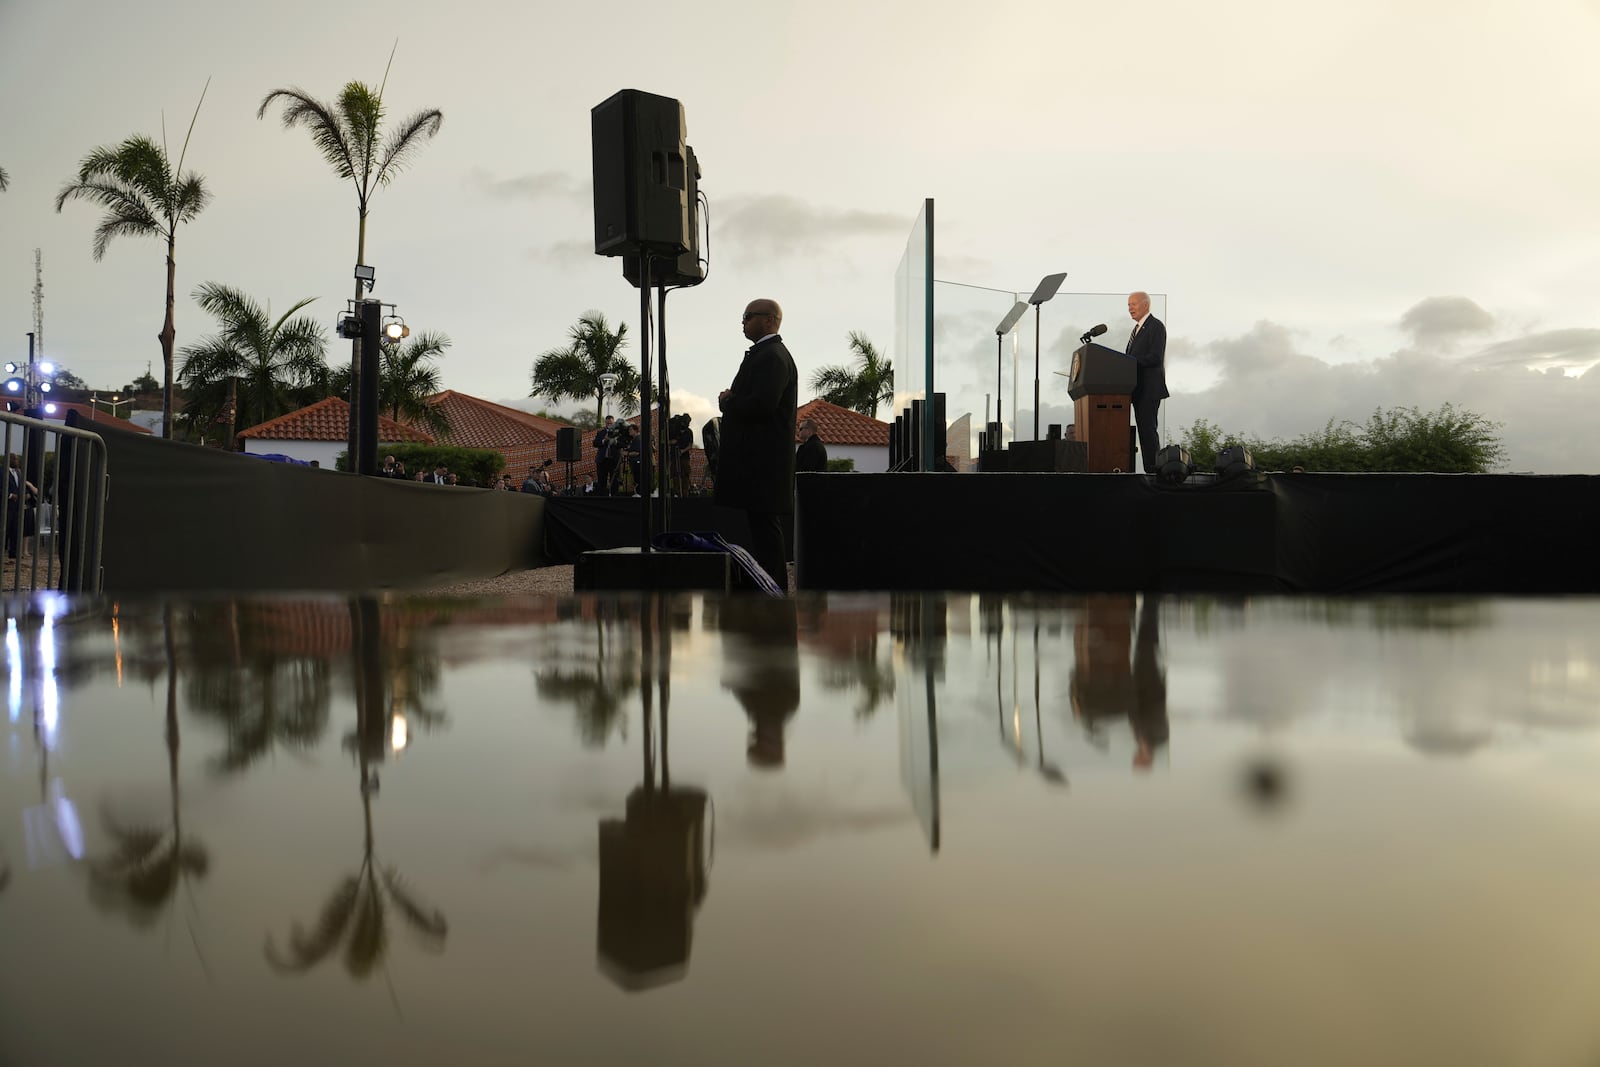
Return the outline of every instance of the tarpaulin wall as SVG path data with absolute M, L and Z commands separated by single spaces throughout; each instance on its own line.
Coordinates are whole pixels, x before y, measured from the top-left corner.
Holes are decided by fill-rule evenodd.
M 416 589 L 480 578 L 543 564 L 544 498 L 535 495 L 359 477 L 176 443 L 84 422 L 82 427 L 102 434 L 108 450 L 109 494 L 105 509 L 105 589 L 107 593 L 286 590 Z

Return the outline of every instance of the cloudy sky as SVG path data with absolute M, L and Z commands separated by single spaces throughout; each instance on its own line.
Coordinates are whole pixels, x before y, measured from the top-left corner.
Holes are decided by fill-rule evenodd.
M 124 19 L 82 0 L 0 0 L 0 161 L 11 181 L 0 201 L 0 338 L 23 354 L 32 316 L 33 248 L 44 250 L 46 352 L 97 386 L 118 387 L 158 360 L 164 274 L 159 243 L 119 238 L 99 264 L 89 254 L 96 211 L 84 202 L 53 211 L 54 196 L 89 149 L 165 128 L 174 154 L 206 79 L 212 79 L 185 164 L 204 175 L 216 199 L 178 239 L 179 295 L 208 280 L 235 285 L 280 309 L 305 296 L 330 325 L 350 294 L 356 239 L 355 193 L 324 165 L 306 134 L 254 116 L 267 91 L 294 85 L 327 99 L 352 78 L 376 83 L 398 38 L 386 99 L 393 116 L 437 106 L 444 129 L 375 200 L 367 244 L 380 295 L 416 326 L 450 334 L 445 385 L 496 400 L 526 396 L 531 362 L 589 308 L 637 327 L 638 301 L 615 261 L 592 255 L 589 109 L 622 87 L 680 98 L 712 206 L 711 278 L 668 303 L 675 395 L 698 415 L 731 378 L 743 346 L 737 316 L 753 295 L 779 298 L 801 375 L 846 358 L 850 329 L 894 350 L 894 273 L 923 197 L 937 200 L 939 278 L 1026 294 L 1043 274 L 1066 270 L 1071 293 L 1165 293 L 1170 331 L 1168 430 L 1202 419 L 1250 433 L 1286 437 L 1383 406 L 1459 404 L 1502 423 L 1510 470 L 1600 473 L 1600 370 L 1594 288 L 1600 280 L 1600 157 L 1592 143 L 1600 122 L 1600 0 L 1355 0 L 1335 6 L 1269 2 L 1086 4 L 901 2 L 507 4 L 397 0 L 381 6 L 157 0 Z M 1044 421 L 1063 421 L 1065 356 L 1086 324 L 1064 303 L 1043 309 Z M 994 350 L 992 308 L 955 300 L 940 324 L 941 359 Z M 1032 434 L 1032 318 L 1021 336 L 1027 402 L 1012 422 Z M 209 333 L 211 322 L 185 297 L 178 307 L 179 345 Z M 981 393 L 961 398 L 981 421 Z

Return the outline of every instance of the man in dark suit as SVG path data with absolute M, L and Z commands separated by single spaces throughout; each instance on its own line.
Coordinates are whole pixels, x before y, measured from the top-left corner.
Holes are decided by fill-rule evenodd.
M 714 498 L 717 504 L 745 509 L 751 531 L 748 551 L 781 588 L 787 588 L 787 556 L 783 538 L 784 519 L 793 509 L 794 447 L 798 384 L 796 367 L 778 332 L 783 314 L 776 301 L 761 299 L 749 302 L 742 319 L 744 336 L 752 343 L 731 386 L 718 395 L 721 414 L 721 443 Z
M 1150 299 L 1146 292 L 1134 292 L 1128 296 L 1128 311 L 1135 324 L 1125 352 L 1137 362 L 1136 384 L 1130 398 L 1138 431 L 1141 464 L 1146 474 L 1155 474 L 1156 453 L 1161 449 L 1157 421 L 1160 402 L 1169 396 L 1164 374 L 1164 356 L 1166 344 L 1166 331 L 1163 323 L 1150 314 Z
M 826 472 L 828 459 L 826 447 L 821 440 L 814 420 L 809 418 L 799 425 L 799 434 L 801 441 L 796 452 L 796 472 Z

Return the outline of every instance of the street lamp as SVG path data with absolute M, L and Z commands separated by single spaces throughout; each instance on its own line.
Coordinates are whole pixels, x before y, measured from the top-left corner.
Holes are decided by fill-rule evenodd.
M 617 374 L 608 372 L 601 375 L 600 379 L 604 398 L 605 414 L 610 415 L 610 397 L 619 378 Z
M 91 395 L 90 402 L 92 407 L 102 403 L 108 406 L 113 417 L 118 417 L 118 408 L 122 406 L 132 406 L 132 399 L 125 401 L 121 399 L 120 394 L 116 394 L 111 399 L 102 399 L 95 395 Z

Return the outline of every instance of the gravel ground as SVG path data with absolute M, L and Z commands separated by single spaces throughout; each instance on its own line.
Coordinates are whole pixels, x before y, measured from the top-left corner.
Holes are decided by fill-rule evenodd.
M 417 595 L 459 597 L 569 594 L 573 592 L 573 565 L 556 565 L 526 570 L 509 572 L 496 577 L 449 585 L 421 591 Z M 794 568 L 790 565 L 788 577 L 788 586 L 791 594 L 795 591 Z

